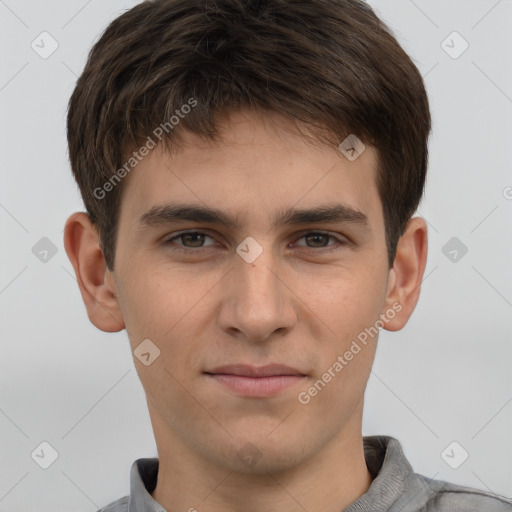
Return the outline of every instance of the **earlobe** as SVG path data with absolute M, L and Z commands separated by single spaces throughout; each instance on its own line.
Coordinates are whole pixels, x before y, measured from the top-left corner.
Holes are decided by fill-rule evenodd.
M 105 259 L 99 243 L 98 233 L 87 214 L 82 212 L 77 212 L 70 216 L 66 222 L 64 234 L 64 244 L 66 252 L 74 269 L 79 287 L 90 321 L 99 329 L 106 332 L 117 332 L 125 328 L 124 322 L 115 287 L 114 279 L 110 277 L 110 272 L 107 268 Z
M 406 324 L 413 312 L 419 299 L 421 285 L 426 265 L 428 246 L 427 226 L 425 220 L 418 216 L 409 220 L 404 233 L 399 240 L 396 254 L 392 269 L 390 271 L 386 301 L 386 309 L 392 308 L 399 312 L 383 327 L 387 330 L 394 331 L 402 329 Z

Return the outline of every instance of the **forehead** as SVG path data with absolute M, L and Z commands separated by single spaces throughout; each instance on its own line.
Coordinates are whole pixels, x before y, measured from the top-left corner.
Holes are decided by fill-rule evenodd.
M 352 161 L 336 147 L 306 139 L 297 132 L 293 123 L 279 116 L 270 114 L 263 117 L 250 111 L 241 111 L 219 119 L 219 138 L 215 141 L 204 139 L 188 131 L 181 132 L 180 150 L 168 154 L 160 144 L 141 160 L 125 180 L 121 212 L 130 212 L 131 222 L 152 207 L 173 201 L 193 203 L 230 211 L 242 219 L 249 219 L 267 214 L 268 220 L 275 219 L 275 212 L 296 205 L 304 208 L 327 203 L 342 202 L 372 217 L 379 214 L 381 207 L 376 184 L 377 168 L 376 150 L 367 145 L 358 158 Z

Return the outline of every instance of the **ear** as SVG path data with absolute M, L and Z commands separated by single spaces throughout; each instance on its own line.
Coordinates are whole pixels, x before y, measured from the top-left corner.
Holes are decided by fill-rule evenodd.
M 426 264 L 428 245 L 427 226 L 425 220 L 418 216 L 409 220 L 404 233 L 399 240 L 396 254 L 392 269 L 390 271 L 385 305 L 387 310 L 393 309 L 397 314 L 384 325 L 385 330 L 394 331 L 402 329 L 406 324 L 415 308 L 419 298 L 420 290 Z
M 86 213 L 76 212 L 67 219 L 64 232 L 64 244 L 66 252 L 74 269 L 81 294 L 86 307 L 89 319 L 98 329 L 107 332 L 117 332 L 125 328 L 124 320 L 118 300 L 114 277 L 111 271 L 107 269 L 105 258 L 99 243 L 99 237 L 95 227 Z

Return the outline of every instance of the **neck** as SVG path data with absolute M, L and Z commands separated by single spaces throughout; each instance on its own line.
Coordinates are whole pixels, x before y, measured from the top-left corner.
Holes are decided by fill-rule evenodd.
M 199 455 L 177 438 L 163 450 L 157 441 L 160 462 L 157 485 L 151 497 L 169 512 L 183 511 L 218 512 L 259 512 L 263 509 L 267 512 L 338 512 L 346 508 L 369 489 L 372 479 L 365 462 L 362 434 L 360 428 L 352 431 L 343 431 L 312 458 L 289 470 L 281 472 L 245 473 L 235 472 L 219 465 Z

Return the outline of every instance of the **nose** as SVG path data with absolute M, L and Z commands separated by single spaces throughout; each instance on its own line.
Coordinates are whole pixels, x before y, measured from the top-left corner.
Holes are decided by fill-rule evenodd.
M 220 328 L 234 336 L 238 336 L 252 342 L 263 342 L 271 337 L 284 335 L 291 330 L 297 321 L 296 299 L 293 293 L 293 288 L 286 280 L 286 276 L 280 263 L 270 248 L 264 248 L 262 253 L 254 261 L 249 263 L 235 253 L 233 266 L 222 288 L 222 302 L 218 318 Z

